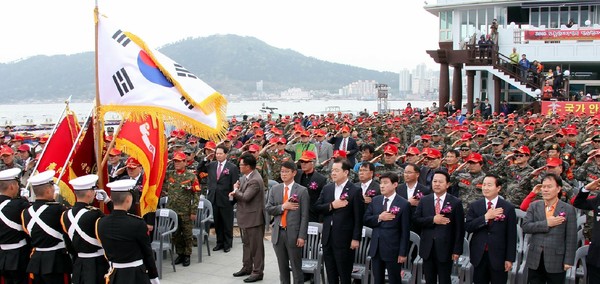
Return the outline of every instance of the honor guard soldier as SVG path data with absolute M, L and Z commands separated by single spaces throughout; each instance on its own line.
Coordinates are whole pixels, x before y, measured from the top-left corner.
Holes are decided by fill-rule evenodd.
M 96 221 L 105 215 L 97 208 L 90 205 L 94 200 L 96 185 L 98 179 L 98 175 L 90 174 L 73 179 L 69 182 L 73 188 L 77 201 L 73 207 L 62 214 L 61 221 L 63 230 L 68 236 L 71 241 L 75 253 L 74 258 L 72 280 L 74 284 L 104 283 L 104 276 L 109 267 L 101 245 L 96 236 L 95 227 Z
M 160 283 L 158 279 L 158 273 L 154 259 L 152 250 L 147 232 L 146 222 L 141 218 L 135 215 L 127 213 L 133 202 L 132 190 L 135 184 L 135 180 L 119 180 L 106 185 L 111 189 L 111 196 L 114 206 L 113 212 L 109 215 L 100 219 L 96 223 L 96 230 L 98 238 L 104 248 L 106 257 L 109 262 L 110 269 L 106 277 L 106 282 L 111 284 L 150 283 L 155 284 Z
M 4 171 L 0 171 L 0 283 L 13 284 L 27 283 L 27 275 L 26 270 L 31 250 L 28 238 L 21 225 L 21 212 L 29 206 L 28 200 L 19 197 L 19 182 L 18 180 L 21 170 L 17 168 L 13 168 Z
M 197 206 L 199 201 L 198 196 L 200 189 L 199 183 L 195 174 L 191 171 L 186 169 L 186 154 L 180 151 L 173 154 L 174 171 L 167 171 L 163 185 L 163 190 L 168 196 L 167 208 L 174 210 L 178 214 L 179 225 L 177 230 L 173 236 L 173 240 L 178 256 L 174 262 L 186 266 L 190 266 L 190 257 L 193 245 L 192 234 L 193 220 L 196 220 Z
M 62 213 L 67 209 L 54 200 L 55 190 L 53 180 L 55 173 L 52 169 L 33 176 L 29 178 L 29 183 L 32 185 L 36 198 L 35 202 L 27 209 L 22 212 L 22 225 L 26 232 L 31 238 L 31 244 L 33 249 L 27 270 L 32 275 L 34 283 L 70 283 L 70 275 L 72 271 L 72 264 L 70 256 L 66 249 L 66 245 L 65 240 L 69 240 L 63 234 L 60 220 Z

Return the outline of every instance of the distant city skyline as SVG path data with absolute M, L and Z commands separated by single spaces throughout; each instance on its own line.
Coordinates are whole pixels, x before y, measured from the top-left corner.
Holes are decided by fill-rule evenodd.
M 241 0 L 203 1 L 196 2 L 181 0 L 163 1 L 119 0 L 99 0 L 99 11 L 122 25 L 122 29 L 136 34 L 150 46 L 155 48 L 190 37 L 204 37 L 216 34 L 234 34 L 254 37 L 278 48 L 291 49 L 317 59 L 375 70 L 396 72 L 423 62 L 429 67 L 436 65 L 424 51 L 438 48 L 438 18 L 423 9 L 424 2 L 386 0 L 371 2 L 348 0 L 285 2 L 273 0 L 245 1 Z M 0 62 L 8 62 L 37 55 L 74 54 L 94 50 L 94 26 L 93 15 L 94 1 L 75 1 L 69 0 L 35 1 L 9 1 L 2 6 L 4 12 L 0 18 L 0 36 L 4 39 L 0 54 Z

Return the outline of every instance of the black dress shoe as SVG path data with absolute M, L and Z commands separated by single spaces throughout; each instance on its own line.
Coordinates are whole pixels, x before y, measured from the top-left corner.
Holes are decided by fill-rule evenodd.
M 178 255 L 176 259 L 174 260 L 174 264 L 176 265 L 181 264 L 184 260 L 184 256 L 182 255 Z
M 226 247 L 225 249 L 224 247 L 224 252 L 226 253 L 230 252 L 231 248 L 230 247 Z
M 183 259 L 182 263 L 184 264 L 181 264 L 185 267 L 189 266 L 190 264 L 190 256 L 186 256 L 188 255 L 184 256 L 183 255 Z
M 211 250 L 216 251 L 223 249 L 224 247 L 221 245 L 218 245 L 216 246 Z
M 263 275 L 261 274 L 254 274 L 256 275 L 252 275 L 245 279 L 244 278 L 244 282 L 249 283 L 255 282 L 263 280 Z
M 246 271 L 243 269 L 241 269 L 241 270 L 235 273 L 233 273 L 234 278 L 235 277 L 239 277 L 244 276 L 251 275 L 251 272 L 247 271 Z

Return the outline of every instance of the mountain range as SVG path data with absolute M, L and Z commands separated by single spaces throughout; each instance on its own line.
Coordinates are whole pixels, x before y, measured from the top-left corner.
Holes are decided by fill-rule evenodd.
M 267 93 L 277 93 L 294 87 L 306 90 L 326 90 L 332 93 L 337 93 L 339 88 L 360 80 L 374 80 L 378 83 L 386 84 L 391 87 L 390 94 L 394 93 L 399 81 L 399 73 L 375 71 L 343 64 L 329 62 L 306 56 L 290 49 L 282 49 L 271 46 L 256 38 L 233 35 L 214 35 L 200 38 L 190 38 L 166 45 L 158 49 L 161 52 L 182 65 L 222 94 L 239 94 L 250 97 L 256 89 L 256 83 L 262 80 L 264 85 L 263 90 Z M 0 104 L 43 102 L 51 103 L 63 101 L 71 95 L 74 102 L 91 102 L 95 96 L 95 59 L 94 52 L 86 52 L 70 55 L 38 56 L 0 65 L 0 92 Z

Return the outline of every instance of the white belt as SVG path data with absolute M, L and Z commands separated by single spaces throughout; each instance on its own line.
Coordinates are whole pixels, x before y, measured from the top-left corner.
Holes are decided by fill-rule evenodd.
M 35 251 L 47 252 L 48 251 L 53 251 L 65 248 L 65 246 L 64 242 L 61 242 L 56 245 L 52 247 L 45 248 L 41 248 L 37 247 L 36 246 Z
M 101 249 L 97 251 L 92 253 L 78 253 L 78 257 L 83 258 L 92 258 L 105 255 L 104 254 L 104 250 L 102 249 Z
M 20 242 L 12 244 L 0 244 L 0 249 L 3 250 L 11 250 L 15 249 L 20 248 L 26 245 L 27 243 L 26 239 L 24 239 L 20 241 Z
M 136 260 L 136 261 L 125 263 L 116 263 L 112 262 L 110 263 L 112 268 L 120 269 L 121 268 L 131 268 L 138 267 L 142 265 L 143 265 L 143 260 Z

